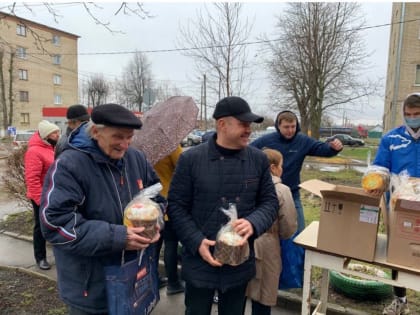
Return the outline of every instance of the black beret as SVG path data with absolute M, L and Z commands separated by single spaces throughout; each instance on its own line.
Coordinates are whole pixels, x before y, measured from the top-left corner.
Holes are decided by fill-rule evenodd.
M 122 106 L 117 104 L 105 104 L 94 107 L 92 111 L 91 116 L 92 121 L 96 124 L 102 124 L 108 126 L 128 128 L 137 129 L 141 129 L 142 123 L 139 118 L 136 117 L 133 112 Z

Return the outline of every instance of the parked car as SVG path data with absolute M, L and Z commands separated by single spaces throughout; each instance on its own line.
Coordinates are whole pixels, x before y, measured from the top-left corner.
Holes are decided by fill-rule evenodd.
M 213 130 L 210 130 L 206 132 L 202 135 L 202 141 L 203 143 L 208 141 L 215 133 L 217 131 Z
M 29 130 L 31 131 L 23 131 L 17 132 L 14 136 L 12 144 L 14 149 L 18 149 L 22 147 L 23 145 L 27 145 L 30 138 L 34 133 L 36 131 Z
M 181 142 L 181 146 L 185 147 L 186 146 L 191 146 L 200 144 L 202 142 L 202 138 L 201 136 L 194 133 L 195 132 L 190 132 Z
M 354 138 L 352 136 L 345 134 L 336 134 L 332 136 L 327 138 L 326 139 L 327 142 L 333 141 L 335 139 L 339 139 L 342 143 L 343 145 L 356 146 L 362 146 L 365 144 L 363 140 L 362 139 Z

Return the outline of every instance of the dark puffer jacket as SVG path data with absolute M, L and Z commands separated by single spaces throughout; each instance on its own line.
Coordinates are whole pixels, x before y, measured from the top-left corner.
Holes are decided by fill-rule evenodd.
M 168 212 L 174 228 L 184 247 L 182 261 L 182 277 L 196 287 L 215 288 L 223 291 L 229 288 L 248 282 L 255 275 L 255 261 L 253 247 L 253 240 L 270 228 L 277 215 L 278 202 L 270 174 L 268 160 L 262 152 L 252 147 L 248 147 L 231 157 L 224 157 L 216 148 L 214 136 L 205 143 L 190 149 L 182 154 L 179 160 L 172 180 L 168 198 Z M 239 218 L 245 218 L 253 224 L 254 234 L 250 241 L 250 258 L 242 264 L 234 267 L 227 265 L 220 267 L 213 267 L 203 260 L 197 251 L 204 238 L 215 240 L 217 232 L 228 220 L 227 216 L 220 210 L 222 206 L 226 207 L 229 202 L 236 202 Z

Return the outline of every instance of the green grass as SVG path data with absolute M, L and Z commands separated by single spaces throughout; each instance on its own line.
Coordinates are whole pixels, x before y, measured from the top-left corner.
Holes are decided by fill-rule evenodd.
M 377 147 L 371 147 L 367 146 L 363 147 L 353 147 L 345 146 L 344 148 L 339 154 L 340 157 L 344 157 L 350 159 L 354 159 L 362 161 L 366 161 L 369 153 L 370 151 L 371 159 L 372 161 L 375 156 L 377 151 Z

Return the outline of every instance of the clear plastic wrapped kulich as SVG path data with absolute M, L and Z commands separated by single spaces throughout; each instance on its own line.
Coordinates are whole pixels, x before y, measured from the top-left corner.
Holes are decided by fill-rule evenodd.
M 370 165 L 362 178 L 362 188 L 368 191 L 375 190 L 379 190 L 384 191 L 388 189 L 390 179 L 390 175 L 388 169 L 384 167 L 374 165 Z
M 235 266 L 241 264 L 247 260 L 249 256 L 249 245 L 247 241 L 244 242 L 243 237 L 236 233 L 233 229 L 231 223 L 237 219 L 237 210 L 235 204 L 231 203 L 229 206 L 229 209 L 221 209 L 230 219 L 228 223 L 223 226 L 219 231 L 216 237 L 216 242 L 214 254 L 214 258 L 220 262 L 224 264 Z
M 152 198 L 157 196 L 162 188 L 162 184 L 158 183 L 144 189 L 137 195 L 133 199 L 126 207 L 124 211 L 124 225 L 131 227 L 145 227 L 144 231 L 140 235 L 145 237 L 151 239 L 157 234 L 157 225 L 161 230 L 163 227 L 163 215 L 159 205 L 150 198 Z

